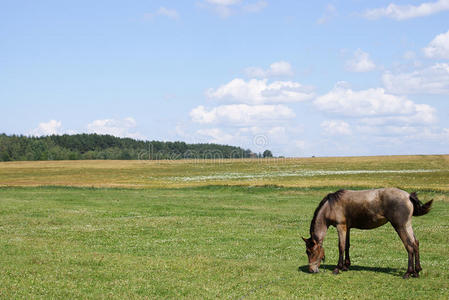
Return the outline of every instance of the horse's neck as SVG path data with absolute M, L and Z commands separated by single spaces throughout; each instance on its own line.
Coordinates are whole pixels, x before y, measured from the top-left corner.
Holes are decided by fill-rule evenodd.
M 313 229 L 312 235 L 316 241 L 321 245 L 327 232 L 328 227 L 326 219 L 326 210 L 328 209 L 328 205 L 324 205 L 320 210 L 318 213 L 316 220 L 315 218 L 314 231 Z

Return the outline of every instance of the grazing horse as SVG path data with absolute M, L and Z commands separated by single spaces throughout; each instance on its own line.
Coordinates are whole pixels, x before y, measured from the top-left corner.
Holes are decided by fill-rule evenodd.
M 410 194 L 397 188 L 384 188 L 379 189 L 355 191 L 349 190 L 341 190 L 327 195 L 319 204 L 314 213 L 310 228 L 310 239 L 303 238 L 306 244 L 306 252 L 308 256 L 310 273 L 316 273 L 325 255 L 322 244 L 328 228 L 331 225 L 337 228 L 339 243 L 339 257 L 338 264 L 332 273 L 337 274 L 341 271 L 347 271 L 350 265 L 349 251 L 350 243 L 350 228 L 367 229 L 374 229 L 390 222 L 400 237 L 408 253 L 408 269 L 402 278 L 418 277 L 421 270 L 419 255 L 419 243 L 413 232 L 411 221 L 412 216 L 421 216 L 427 214 L 431 207 L 433 199 L 422 205 L 415 192 Z M 343 261 L 343 254 L 346 255 Z

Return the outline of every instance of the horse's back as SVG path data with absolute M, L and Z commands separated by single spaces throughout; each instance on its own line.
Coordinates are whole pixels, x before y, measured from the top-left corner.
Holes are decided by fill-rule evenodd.
M 383 225 L 389 221 L 391 222 L 409 215 L 413 212 L 413 207 L 410 201 L 408 200 L 409 194 L 402 190 L 395 188 L 381 188 L 383 189 L 361 190 L 346 190 L 341 198 L 345 213 L 346 218 L 351 227 L 363 229 L 371 229 Z
M 405 205 L 409 207 L 413 207 L 409 199 L 409 193 L 400 189 L 396 188 L 378 188 L 380 189 L 360 190 L 345 190 L 344 197 L 349 200 L 348 202 L 354 203 L 358 205 L 364 205 L 368 207 L 378 207 L 396 205 Z

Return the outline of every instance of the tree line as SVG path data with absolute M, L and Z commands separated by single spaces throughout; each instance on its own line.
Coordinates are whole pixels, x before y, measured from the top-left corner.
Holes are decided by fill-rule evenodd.
M 131 138 L 121 138 L 109 135 L 90 134 L 56 135 L 37 137 L 32 136 L 0 134 L 0 161 L 67 160 L 109 159 L 118 160 L 132 160 L 141 159 L 145 160 L 178 159 L 207 159 L 273 157 L 271 151 L 267 150 L 262 154 L 257 154 L 248 149 L 244 149 L 240 147 L 208 143 L 196 144 L 189 144 L 179 141 L 173 142 L 151 141 L 136 140 Z

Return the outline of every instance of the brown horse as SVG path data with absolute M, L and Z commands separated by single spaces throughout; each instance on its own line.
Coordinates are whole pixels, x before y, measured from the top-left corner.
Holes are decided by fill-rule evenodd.
M 350 265 L 349 251 L 350 243 L 350 228 L 367 229 L 372 229 L 383 225 L 389 221 L 400 237 L 408 253 L 408 269 L 402 278 L 418 277 L 421 270 L 419 255 L 419 243 L 414 234 L 411 223 L 412 216 L 419 216 L 429 213 L 433 200 L 423 204 L 418 199 L 416 193 L 409 193 L 396 188 L 379 189 L 355 191 L 347 190 L 341 190 L 327 195 L 319 204 L 314 213 L 310 228 L 311 237 L 307 239 L 303 238 L 306 244 L 306 252 L 308 256 L 310 273 L 317 273 L 320 265 L 325 256 L 322 244 L 328 228 L 331 224 L 337 228 L 339 241 L 339 258 L 338 263 L 333 273 L 337 275 L 340 271 L 347 271 Z M 343 254 L 346 255 L 343 261 Z

